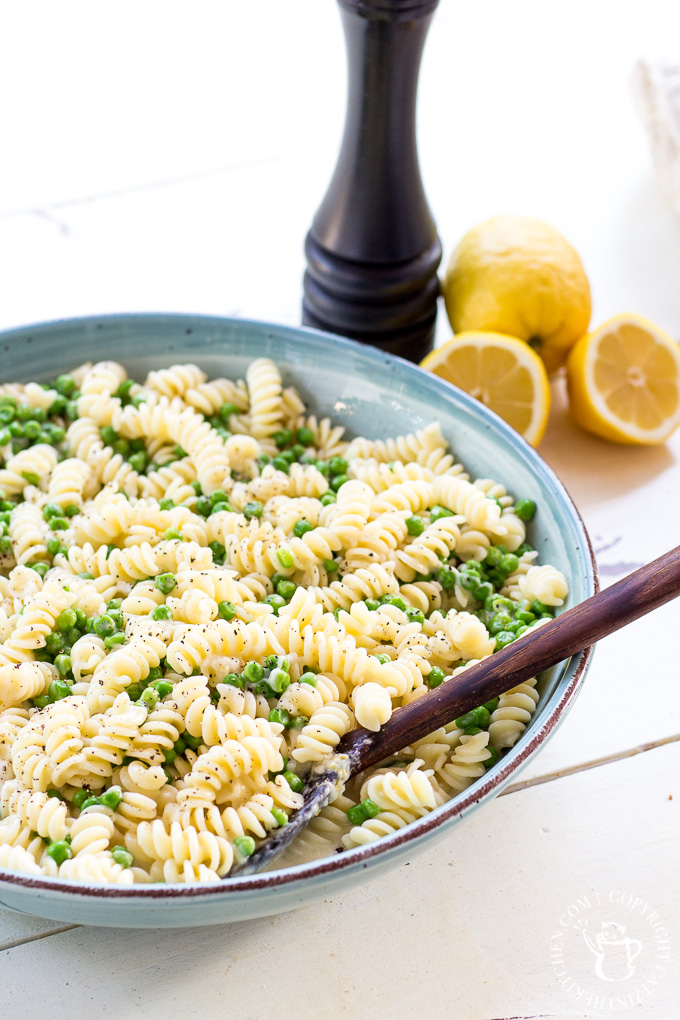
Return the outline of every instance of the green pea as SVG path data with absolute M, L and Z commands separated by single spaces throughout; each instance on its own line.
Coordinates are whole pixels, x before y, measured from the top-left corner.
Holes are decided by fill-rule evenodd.
M 430 521 L 433 522 L 443 518 L 453 516 L 453 511 L 439 504 L 435 504 L 430 510 Z
M 515 503 L 514 510 L 516 516 L 524 521 L 529 521 L 533 519 L 535 515 L 537 507 L 535 502 L 531 499 L 527 498 L 522 498 Z
M 133 863 L 133 856 L 125 847 L 118 845 L 111 848 L 111 853 L 113 860 L 123 868 L 130 868 Z
M 187 733 L 183 733 L 183 738 L 187 746 L 194 751 L 198 750 L 202 742 L 200 737 L 195 737 Z
M 287 579 L 281 579 L 276 586 L 276 593 L 286 600 L 291 599 L 295 592 L 297 587 L 294 582 Z
M 112 447 L 114 443 L 118 440 L 118 433 L 110 426 L 105 426 L 100 429 L 100 436 L 105 445 Z
M 369 819 L 375 817 L 383 810 L 378 805 L 369 798 L 365 798 L 361 803 L 361 806 L 365 814 Z
M 381 664 L 386 664 L 392 661 L 389 655 L 385 653 L 371 653 L 378 661 Z
M 510 614 L 512 614 L 516 608 L 516 604 L 512 600 L 500 595 L 493 595 L 488 599 L 486 601 L 485 608 L 495 612 L 504 612 Z
M 305 785 L 303 780 L 290 770 L 285 770 L 283 773 L 283 777 L 294 792 L 301 792 Z
M 49 564 L 45 563 L 38 563 L 34 564 L 29 564 L 30 567 L 39 574 L 43 579 L 49 568 Z
M 99 798 L 102 805 L 114 811 L 118 808 L 123 799 L 123 792 L 120 786 L 114 785 L 101 794 Z
M 141 451 L 130 454 L 129 461 L 130 467 L 139 474 L 144 472 L 149 462 L 149 459 L 146 453 Z
M 243 515 L 249 520 L 253 518 L 261 518 L 263 510 L 263 504 L 259 501 L 251 501 L 246 503 L 243 509 Z
M 173 684 L 167 680 L 156 680 L 150 685 L 156 690 L 160 699 L 162 699 L 173 692 Z
M 45 640 L 45 648 L 50 654 L 55 655 L 62 651 L 65 646 L 65 638 L 63 632 L 55 631 L 49 634 L 48 634 Z
M 336 476 L 346 474 L 349 468 L 349 463 L 345 458 L 336 456 L 331 458 L 328 463 L 328 467 L 331 475 Z
M 226 402 L 219 407 L 218 414 L 221 420 L 228 424 L 229 420 L 231 416 L 240 413 L 238 408 L 233 402 Z
M 272 808 L 271 813 L 278 826 L 281 827 L 285 826 L 288 822 L 289 818 L 288 814 L 283 810 L 279 808 Z
M 293 438 L 293 434 L 291 430 L 286 428 L 275 433 L 273 437 L 275 443 L 278 448 L 282 449 L 292 442 Z
M 246 664 L 242 674 L 245 680 L 249 683 L 257 683 L 263 679 L 265 674 L 264 666 L 254 661 L 251 661 Z
M 221 601 L 218 605 L 218 616 L 223 619 L 230 621 L 236 616 L 236 607 L 232 602 L 226 601 Z
M 5 535 L 0 538 L 0 554 L 9 554 L 12 550 L 12 546 L 11 539 Z
M 21 476 L 25 479 L 27 483 L 36 486 L 40 484 L 41 479 L 40 475 L 34 472 L 26 471 L 21 472 Z
M 333 504 L 337 502 L 337 495 L 333 492 L 326 492 L 321 498 L 320 502 L 324 507 Z
M 96 634 L 101 637 L 105 637 L 111 635 L 117 629 L 114 620 L 107 614 L 102 615 L 94 618 L 93 625 L 93 629 Z
M 303 518 L 296 522 L 293 531 L 294 535 L 301 538 L 303 535 L 313 530 L 315 530 L 313 525 L 309 521 Z
M 181 540 L 182 536 L 180 531 L 174 528 L 170 528 L 165 531 L 164 536 L 166 540 Z
M 279 454 L 279 458 L 285 461 L 288 466 L 289 466 L 296 460 L 295 451 L 292 449 L 288 449 Z
M 16 439 L 24 438 L 24 427 L 23 423 L 13 421 L 9 423 L 8 430 L 11 436 Z
M 473 590 L 474 598 L 483 603 L 484 603 L 489 596 L 493 593 L 493 585 L 488 582 L 484 582 L 476 586 Z
M 48 689 L 48 694 L 51 702 L 55 702 L 64 698 L 71 694 L 71 683 L 66 681 L 65 679 L 60 679 L 50 682 Z
M 73 628 L 77 621 L 77 616 L 75 610 L 71 608 L 67 608 L 59 614 L 56 620 L 56 624 L 59 630 L 65 632 Z
M 333 477 L 332 478 L 330 483 L 331 489 L 337 493 L 340 487 L 350 480 L 347 474 L 341 474 Z
M 3 446 L 10 442 L 11 438 L 11 434 L 8 428 L 0 427 L 0 446 Z
M 209 516 L 212 511 L 212 505 L 209 497 L 202 496 L 197 500 L 196 507 L 196 512 L 205 517 Z
M 297 439 L 297 443 L 304 447 L 314 446 L 316 437 L 314 431 L 314 430 L 306 426 L 298 428 L 296 437 Z
M 499 703 L 499 699 L 500 698 L 496 697 L 485 703 L 484 703 L 483 707 L 491 714 L 497 709 Z
M 490 755 L 482 763 L 485 769 L 491 768 L 499 760 L 500 756 L 498 751 L 492 745 L 486 748 Z
M 83 805 L 87 799 L 90 795 L 89 790 L 77 790 L 73 795 L 73 806 L 80 811 L 82 809 Z
M 284 709 L 279 709 L 277 708 L 270 711 L 268 718 L 269 722 L 280 724 L 286 727 L 290 727 L 291 718 L 288 712 Z
M 454 590 L 459 578 L 459 576 L 455 568 L 443 567 L 436 572 L 436 580 L 441 585 L 444 590 L 450 591 Z M 461 577 L 461 583 L 465 588 L 464 578 Z M 477 582 L 475 579 L 474 586 L 477 587 Z
M 215 490 L 209 495 L 210 502 L 213 507 L 217 504 L 223 502 L 228 502 L 228 494 L 222 490 Z
M 123 644 L 126 642 L 126 637 L 124 633 L 119 632 L 106 637 L 104 640 L 105 647 L 110 649 Z
M 427 679 L 428 688 L 433 689 L 441 685 L 441 683 L 445 680 L 446 674 L 440 667 L 435 666 L 430 669 Z
M 517 636 L 509 630 L 499 632 L 496 636 L 495 650 L 499 650 L 503 648 L 514 641 Z
M 501 572 L 507 575 L 516 571 L 519 565 L 519 560 L 517 556 L 511 553 L 508 553 L 501 558 L 498 568 Z
M 484 563 L 490 567 L 497 567 L 503 557 L 503 553 L 495 546 L 491 546 L 488 550 L 485 558 Z
M 60 395 L 55 398 L 49 409 L 48 414 L 53 417 L 61 416 L 65 412 L 68 401 L 64 396 Z
M 29 405 L 22 404 L 18 406 L 17 405 L 15 413 L 18 420 L 26 422 L 30 420 L 34 417 L 33 410 Z
M 52 703 L 49 695 L 42 695 L 34 698 L 33 700 L 33 704 L 37 709 L 41 709 Z M 37 660 L 37 654 L 36 657 Z
M 276 592 L 272 594 L 268 595 L 262 600 L 264 604 L 271 605 L 275 616 L 278 616 L 279 610 L 286 605 L 286 600 Z
M 416 622 L 422 625 L 425 619 L 424 613 L 420 610 L 416 608 L 408 606 L 405 612 L 408 618 L 412 622 Z
M 535 616 L 539 617 L 545 614 L 552 616 L 554 611 L 552 607 L 536 599 L 530 603 L 530 611 L 535 614 Z
M 493 635 L 497 634 L 504 630 L 508 630 L 513 619 L 506 613 L 495 613 L 492 617 L 488 626 L 489 633 Z
M 353 806 L 346 811 L 348 819 L 353 826 L 361 826 L 367 819 L 368 817 L 361 803 Z
M 475 725 L 479 726 L 482 730 L 488 727 L 490 723 L 490 711 L 484 706 L 480 706 L 472 711 L 475 718 Z
M 305 670 L 301 675 L 299 679 L 299 683 L 305 683 L 315 688 L 317 684 L 317 678 L 315 674 L 308 670 Z
M 154 587 L 166 596 L 173 591 L 177 584 L 175 576 L 169 572 L 156 575 L 154 582 Z
M 391 604 L 405 613 L 409 608 L 408 604 L 402 596 L 394 594 L 382 596 L 380 601 L 384 604 Z
M 233 844 L 238 854 L 242 857 L 247 857 L 252 856 L 255 851 L 256 846 L 255 841 L 251 836 L 239 836 L 234 839 Z
M 70 504 L 62 508 L 62 515 L 67 518 L 71 518 L 78 515 L 80 512 L 80 508 L 74 504 Z
M 159 695 L 157 690 L 152 687 L 147 687 L 142 693 L 138 703 L 142 704 L 151 712 L 156 706 L 159 700 Z
M 423 518 L 419 516 L 415 515 L 407 519 L 406 522 L 407 529 L 409 534 L 415 536 L 421 535 L 424 529 L 425 525 Z
M 76 387 L 75 381 L 69 374 L 62 374 L 55 380 L 54 388 L 61 394 L 68 397 L 75 391 Z
M 220 566 L 224 561 L 226 556 L 225 546 L 217 542 L 212 542 L 208 545 L 213 555 L 213 561 Z
M 526 553 L 534 551 L 532 546 L 528 543 L 524 542 L 515 550 L 515 554 L 520 557 L 526 554 Z
M 276 470 L 288 473 L 289 467 L 289 461 L 280 455 L 273 458 L 272 465 Z
M 66 860 L 72 858 L 72 850 L 68 843 L 65 841 L 54 841 L 50 842 L 46 850 L 47 855 L 53 859 L 57 865 L 61 865 Z
M 61 675 L 64 676 L 70 672 L 72 664 L 70 656 L 66 654 L 60 654 L 54 659 L 54 664 Z
M 324 568 L 328 574 L 332 574 L 338 571 L 339 567 L 338 563 L 332 559 L 325 559 L 321 562 Z
M 289 723 L 290 728 L 294 730 L 303 728 L 307 725 L 309 721 L 308 717 L 300 715 L 292 718 L 290 724 Z
M 151 618 L 156 621 L 172 620 L 173 618 L 172 610 L 167 605 L 161 605 L 152 611 Z
M 282 546 L 277 549 L 276 554 L 278 560 L 282 567 L 286 569 L 292 568 L 294 564 L 293 554 L 289 548 L 285 546 Z
M 25 437 L 30 440 L 37 440 L 40 436 L 42 431 L 38 422 L 34 421 L 29 421 L 25 426 L 24 433 Z
M 272 670 L 267 680 L 270 687 L 279 694 L 284 692 L 287 689 L 291 682 L 289 673 L 281 668 L 277 668 Z
M 223 682 L 224 683 L 231 686 L 234 686 L 240 689 L 244 689 L 245 685 L 245 681 L 241 675 L 236 673 L 229 673 L 224 677 Z
M 529 625 L 535 622 L 536 618 L 535 614 L 531 612 L 525 611 L 520 611 L 515 613 L 516 620 L 523 624 Z
M 15 416 L 15 409 L 8 405 L 0 406 L 0 424 L 8 424 L 14 420 Z

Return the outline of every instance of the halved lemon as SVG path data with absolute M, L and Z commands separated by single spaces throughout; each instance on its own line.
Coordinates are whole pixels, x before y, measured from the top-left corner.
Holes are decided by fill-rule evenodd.
M 575 420 L 584 429 L 611 441 L 634 445 L 663 443 L 680 424 L 680 346 L 657 326 L 637 315 L 623 314 L 613 318 L 579 340 L 570 353 L 567 365 L 567 378 L 571 409 Z
M 421 362 L 421 366 L 462 389 L 488 406 L 520 433 L 531 445 L 537 446 L 544 434 L 549 414 L 551 398 L 547 373 L 541 358 L 523 341 L 507 335 L 493 332 L 470 331 L 459 333 L 441 347 L 434 350 Z

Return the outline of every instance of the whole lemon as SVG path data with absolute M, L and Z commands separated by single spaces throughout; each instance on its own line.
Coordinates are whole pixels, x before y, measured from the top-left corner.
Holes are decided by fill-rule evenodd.
M 516 216 L 497 216 L 473 228 L 463 237 L 450 259 L 443 284 L 443 290 L 448 316 L 454 332 L 476 330 L 500 332 L 525 340 L 540 355 L 549 373 L 553 373 L 564 364 L 571 346 L 587 332 L 591 314 L 590 287 L 581 261 L 575 250 L 556 228 L 536 219 Z

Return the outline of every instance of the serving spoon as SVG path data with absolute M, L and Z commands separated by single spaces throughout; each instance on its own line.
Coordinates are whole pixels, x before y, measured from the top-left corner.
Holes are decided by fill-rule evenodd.
M 376 732 L 361 728 L 354 729 L 341 740 L 330 757 L 315 766 L 305 788 L 303 804 L 287 824 L 268 837 L 253 854 L 230 872 L 231 876 L 255 873 L 271 863 L 346 783 L 353 776 L 387 759 L 406 746 L 546 669 L 586 649 L 594 643 L 680 595 L 680 546 L 667 553 L 536 629 L 527 633 L 421 698 L 400 709 Z

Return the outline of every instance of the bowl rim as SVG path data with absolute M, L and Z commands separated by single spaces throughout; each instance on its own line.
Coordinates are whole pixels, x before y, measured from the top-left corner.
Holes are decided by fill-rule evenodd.
M 557 689 L 544 709 L 545 717 L 540 724 L 526 732 L 504 758 L 471 786 L 423 817 L 385 837 L 333 856 L 251 876 L 228 876 L 215 883 L 141 883 L 137 885 L 99 885 L 0 869 L 0 885 L 101 900 L 199 900 L 213 896 L 227 897 L 274 887 L 287 887 L 306 880 L 321 879 L 358 867 L 366 868 L 368 860 L 384 856 L 464 815 L 475 806 L 498 795 L 563 721 L 578 695 L 593 654 L 593 645 L 572 658 L 577 660 L 572 677 L 556 699 Z M 307 338 L 316 346 L 327 345 L 329 341 L 352 352 L 360 352 L 378 364 L 396 360 L 409 375 L 426 376 L 435 393 L 450 399 L 451 384 L 413 363 L 388 351 L 307 326 L 292 326 L 260 320 L 176 312 L 133 312 L 66 317 L 0 331 L 0 342 L 71 327 L 102 328 L 100 324 L 185 323 L 250 328 L 265 332 L 275 331 L 294 343 L 302 344 Z M 599 591 L 599 578 L 594 550 L 582 517 L 565 486 L 552 469 L 526 440 L 494 412 L 454 385 L 459 405 L 487 420 L 493 428 L 502 432 L 519 448 L 543 481 L 548 481 L 562 498 L 584 540 L 584 556 L 590 563 L 593 593 Z

